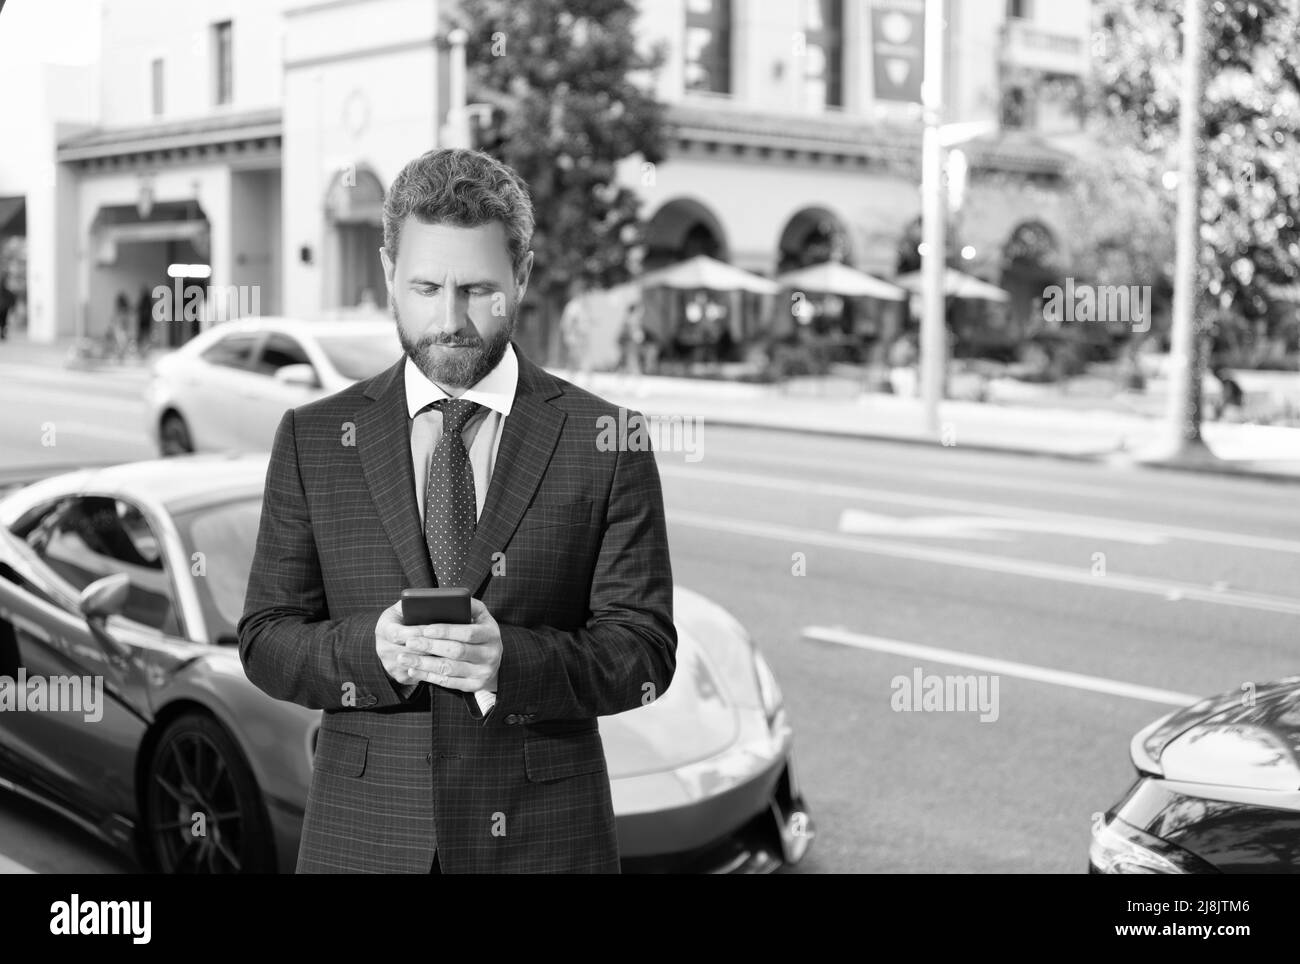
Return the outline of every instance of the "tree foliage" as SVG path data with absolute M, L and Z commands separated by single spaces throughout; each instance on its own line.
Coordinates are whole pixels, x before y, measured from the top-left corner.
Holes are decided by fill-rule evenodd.
M 515 169 L 528 183 L 536 211 L 534 286 L 554 297 L 575 277 L 605 286 L 627 279 L 629 254 L 643 242 L 637 194 L 617 181 L 618 163 L 638 155 L 645 165 L 662 161 L 665 141 L 664 107 L 649 93 L 648 80 L 663 58 L 660 50 L 648 54 L 635 46 L 637 7 L 628 0 L 463 0 L 461 22 L 469 34 L 467 50 L 470 78 L 469 101 L 494 105 L 494 122 L 482 147 Z
M 1204 3 L 1203 60 L 1204 88 L 1198 156 L 1201 171 L 1199 277 L 1203 311 L 1239 325 L 1267 317 L 1271 290 L 1300 278 L 1300 92 L 1296 53 L 1300 29 L 1300 5 L 1288 0 L 1196 0 Z M 1105 134 L 1104 150 L 1084 176 L 1081 190 L 1092 192 L 1088 217 L 1098 222 L 1081 228 L 1098 241 L 1096 252 L 1116 262 L 1115 252 L 1123 252 L 1137 272 L 1154 280 L 1172 272 L 1175 196 L 1165 182 L 1166 173 L 1177 169 L 1184 0 L 1101 0 L 1094 7 L 1096 24 L 1090 109 Z

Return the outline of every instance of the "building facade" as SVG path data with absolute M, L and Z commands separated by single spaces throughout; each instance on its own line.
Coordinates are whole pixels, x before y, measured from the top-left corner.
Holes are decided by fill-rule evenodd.
M 199 7 L 158 0 L 103 0 L 94 115 L 68 118 L 49 153 L 52 229 L 28 250 L 32 295 L 45 307 L 31 315 L 30 335 L 41 340 L 103 330 L 117 294 L 134 301 L 178 278 L 233 292 L 256 290 L 259 313 L 313 318 L 384 300 L 378 256 L 383 190 L 407 159 L 439 143 L 448 108 L 447 6 L 432 0 L 214 0 Z M 920 77 L 921 0 L 642 0 L 641 40 L 665 46 L 668 58 L 653 82 L 669 109 L 671 141 L 667 159 L 654 167 L 629 157 L 619 174 L 644 200 L 648 268 L 703 252 L 765 275 L 832 257 L 888 279 L 916 259 L 922 115 L 914 100 Z M 944 122 L 985 122 L 987 133 L 963 147 L 969 180 L 954 228 L 968 271 L 1014 288 L 1017 270 L 1032 278 L 1034 266 L 1007 253 L 1027 237 L 1050 248 L 1066 231 L 1059 208 L 1061 178 L 1080 122 L 1057 92 L 1081 81 L 1087 68 L 1088 0 L 949 0 Z

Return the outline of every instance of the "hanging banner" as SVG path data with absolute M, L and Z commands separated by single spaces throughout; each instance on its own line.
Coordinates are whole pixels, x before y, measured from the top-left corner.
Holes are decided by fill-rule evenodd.
M 872 55 L 875 99 L 880 100 L 920 103 L 924 56 L 924 0 L 874 0 L 872 8 Z

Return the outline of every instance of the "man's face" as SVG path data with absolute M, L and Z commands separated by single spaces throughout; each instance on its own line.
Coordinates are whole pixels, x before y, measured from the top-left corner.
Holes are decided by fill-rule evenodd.
M 472 228 L 423 223 L 409 216 L 402 228 L 395 262 L 381 249 L 390 302 L 402 346 L 423 374 L 445 390 L 469 388 L 497 365 L 513 335 L 518 306 L 527 285 L 533 257 L 530 251 L 517 276 L 513 271 L 503 224 L 496 222 Z

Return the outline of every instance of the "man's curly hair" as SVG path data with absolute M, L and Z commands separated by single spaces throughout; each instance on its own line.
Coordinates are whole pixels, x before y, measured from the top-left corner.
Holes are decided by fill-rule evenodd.
M 386 196 L 383 209 L 384 245 L 389 257 L 396 262 L 402 226 L 410 215 L 425 224 L 445 224 L 461 227 L 475 227 L 498 221 L 503 225 L 514 270 L 517 274 L 528 252 L 534 228 L 533 206 L 525 184 L 514 170 L 487 154 L 479 151 L 451 148 L 432 150 L 409 162 L 395 178 Z

